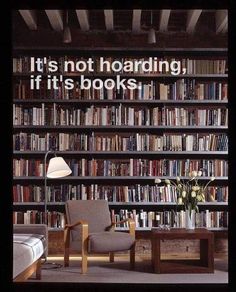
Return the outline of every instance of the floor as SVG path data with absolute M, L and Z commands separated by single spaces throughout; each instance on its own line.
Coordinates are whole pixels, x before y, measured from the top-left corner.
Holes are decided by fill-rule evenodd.
M 71 257 L 70 263 L 70 267 L 62 267 L 55 269 L 42 269 L 42 280 L 39 281 L 32 278 L 28 281 L 37 282 L 62 282 L 64 283 L 68 282 L 81 283 L 164 283 L 208 283 L 228 283 L 228 263 L 226 257 L 221 257 L 215 258 L 215 271 L 211 274 L 186 274 L 174 274 L 154 274 L 151 265 L 150 258 L 146 256 L 136 256 L 136 267 L 134 271 L 129 270 L 128 256 L 115 257 L 115 262 L 110 264 L 108 257 L 89 257 L 88 272 L 85 276 L 81 274 L 80 263 L 80 257 Z M 63 264 L 63 257 L 48 257 L 47 262 L 53 262 Z M 178 256 L 174 256 L 175 259 Z

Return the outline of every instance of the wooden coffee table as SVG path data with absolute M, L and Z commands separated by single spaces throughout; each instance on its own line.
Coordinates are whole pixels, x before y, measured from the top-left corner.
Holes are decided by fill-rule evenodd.
M 152 262 L 153 268 L 155 273 L 214 273 L 214 233 L 204 228 L 199 228 L 192 230 L 181 228 L 173 228 L 169 230 L 162 230 L 157 228 L 153 228 L 151 233 L 152 251 Z M 194 260 L 187 259 L 181 260 L 161 260 L 161 252 L 160 245 L 162 240 L 177 240 L 175 239 L 190 240 L 200 240 L 200 259 Z

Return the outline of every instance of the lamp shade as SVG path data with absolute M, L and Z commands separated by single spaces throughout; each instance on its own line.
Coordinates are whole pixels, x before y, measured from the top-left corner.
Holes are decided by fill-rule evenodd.
M 156 37 L 155 30 L 152 28 L 151 28 L 148 33 L 148 44 L 151 44 L 156 43 Z
M 55 157 L 50 159 L 47 171 L 47 177 L 50 178 L 58 178 L 67 176 L 71 174 L 72 172 L 70 168 L 63 158 L 61 157 Z
M 66 26 L 63 33 L 63 42 L 66 43 L 71 43 L 72 39 L 71 37 L 71 33 L 70 29 L 68 25 L 66 25 Z

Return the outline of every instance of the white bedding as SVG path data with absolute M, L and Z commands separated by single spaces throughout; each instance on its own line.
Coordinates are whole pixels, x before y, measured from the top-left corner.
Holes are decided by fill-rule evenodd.
M 14 278 L 23 271 L 34 262 L 41 257 L 44 252 L 44 244 L 45 238 L 43 235 L 33 234 L 13 234 L 13 278 Z

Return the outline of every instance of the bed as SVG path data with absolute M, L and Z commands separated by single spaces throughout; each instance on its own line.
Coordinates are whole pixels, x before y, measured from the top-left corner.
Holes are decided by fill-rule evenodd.
M 43 224 L 32 224 L 28 225 L 22 224 L 15 224 L 13 230 L 13 281 L 15 282 L 24 281 L 35 273 L 36 275 L 36 279 L 41 279 L 41 262 L 42 258 L 47 258 L 48 234 L 47 226 Z

